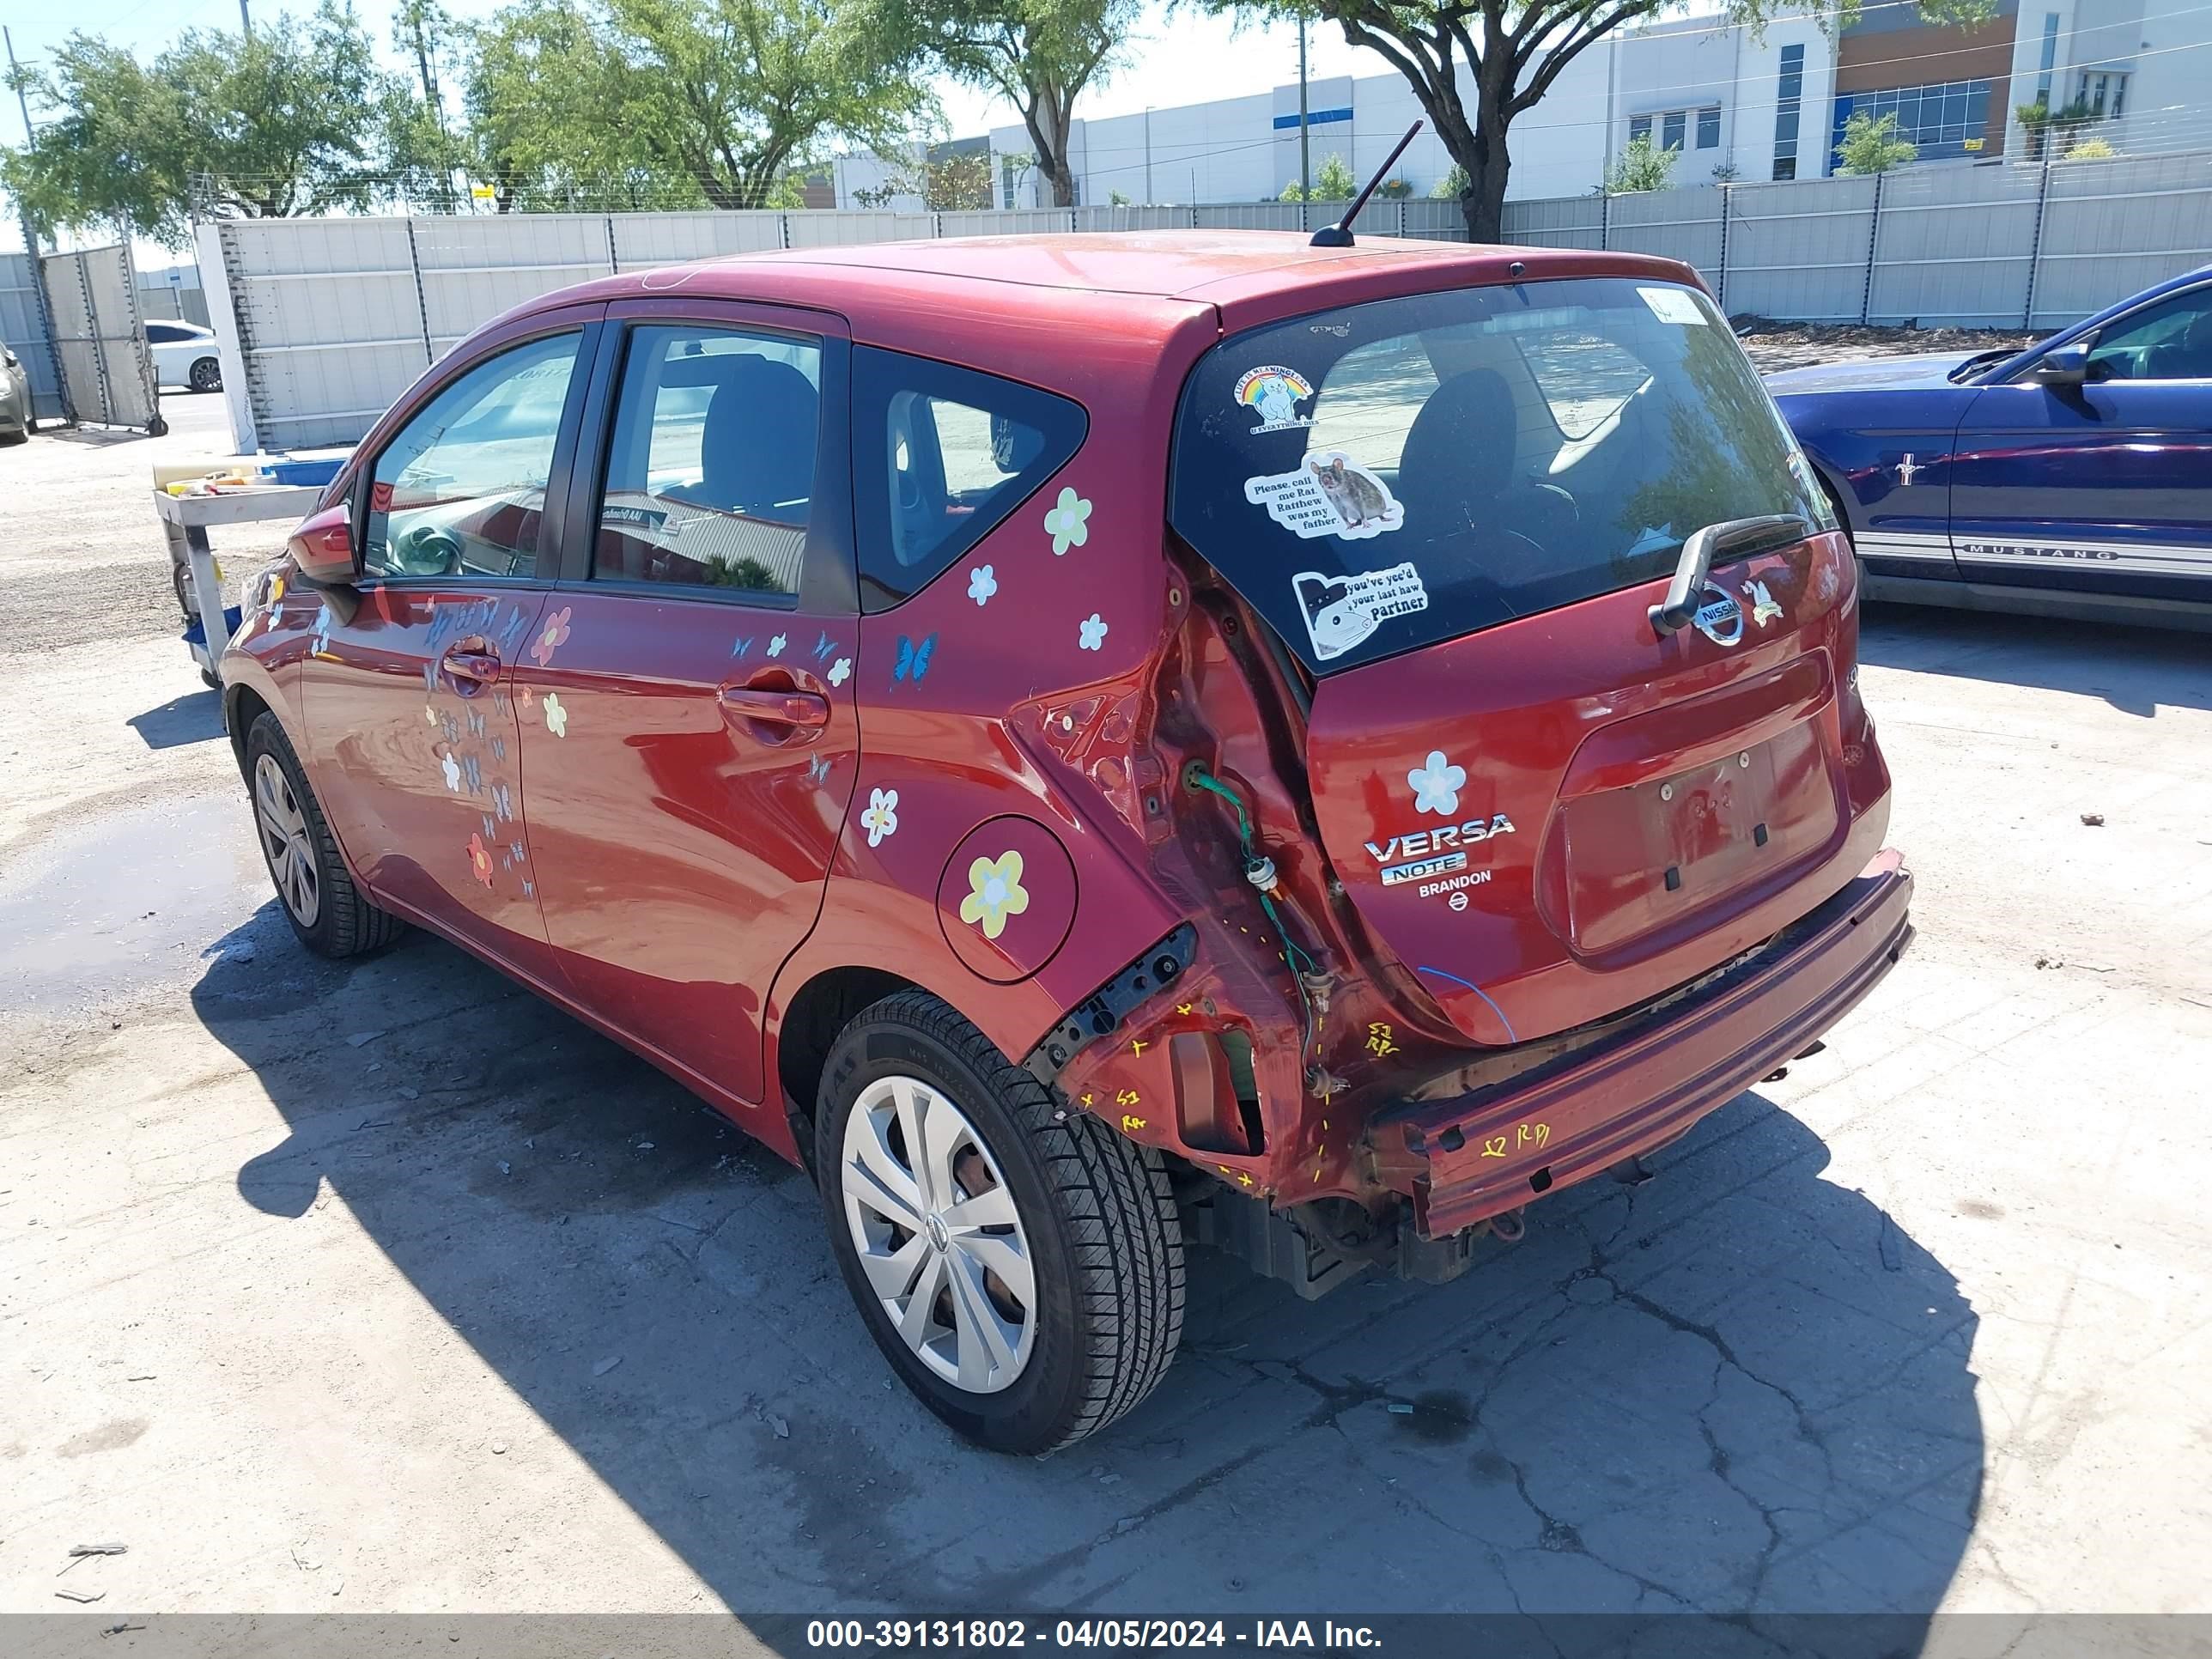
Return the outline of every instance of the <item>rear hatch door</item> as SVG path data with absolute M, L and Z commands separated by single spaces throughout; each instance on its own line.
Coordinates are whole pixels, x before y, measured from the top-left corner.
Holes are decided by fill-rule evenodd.
M 1833 890 L 1850 821 L 1839 703 L 1856 645 L 1848 556 L 1816 482 L 1741 350 L 1701 289 L 1645 275 L 1468 288 L 1345 305 L 1231 335 L 1191 374 L 1179 418 L 1170 513 L 1175 529 L 1273 625 L 1315 679 L 1306 754 L 1316 819 L 1330 863 L 1368 927 L 1475 1042 L 1522 1042 L 1609 1014 L 1680 983 L 1790 921 Z M 1650 617 L 1696 529 L 1760 514 L 1797 520 L 1722 557 L 1698 592 L 1691 624 L 1666 633 Z

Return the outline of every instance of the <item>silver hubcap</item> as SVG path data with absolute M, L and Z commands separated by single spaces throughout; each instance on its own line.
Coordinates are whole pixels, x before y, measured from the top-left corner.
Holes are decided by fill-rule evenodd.
M 969 1393 L 993 1393 L 1008 1387 L 1019 1376 L 1030 1357 L 1036 1329 L 1036 1285 L 1031 1254 L 1012 1194 L 978 1133 L 955 1104 L 927 1083 L 896 1075 L 873 1082 L 861 1094 L 847 1120 L 841 1174 L 845 1211 L 854 1249 L 874 1293 L 905 1343 L 937 1375 Z
M 302 927 L 313 927 L 319 914 L 319 890 L 317 871 L 303 812 L 283 772 L 272 756 L 264 753 L 256 759 L 253 794 L 257 818 L 265 860 L 277 890 L 295 920 Z

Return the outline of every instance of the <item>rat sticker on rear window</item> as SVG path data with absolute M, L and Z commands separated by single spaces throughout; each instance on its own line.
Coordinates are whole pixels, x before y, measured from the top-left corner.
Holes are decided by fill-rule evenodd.
M 1380 479 L 1339 451 L 1309 455 L 1304 466 L 1291 472 L 1248 478 L 1243 484 L 1247 501 L 1265 507 L 1273 519 L 1304 539 L 1332 535 L 1361 540 L 1402 526 L 1402 508 Z
M 1326 662 L 1345 653 L 1370 637 L 1384 620 L 1427 609 L 1428 599 L 1417 568 L 1409 561 L 1389 568 L 1334 578 L 1317 572 L 1300 572 L 1291 579 L 1317 661 Z
M 1278 364 L 1247 369 L 1235 382 L 1233 396 L 1237 406 L 1251 409 L 1261 416 L 1260 424 L 1251 429 L 1256 433 L 1268 433 L 1312 426 L 1312 417 L 1298 414 L 1297 404 L 1314 396 L 1312 385 L 1295 369 Z
M 1679 325 L 1705 325 L 1708 320 L 1692 294 L 1679 288 L 1639 287 L 1637 290 L 1652 313 L 1662 321 Z

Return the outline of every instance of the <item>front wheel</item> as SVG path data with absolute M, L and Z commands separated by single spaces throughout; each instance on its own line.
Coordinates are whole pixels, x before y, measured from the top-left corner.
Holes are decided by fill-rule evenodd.
M 1005 1057 L 970 1024 L 933 996 L 908 991 L 873 1004 L 843 1030 L 825 1066 L 816 1111 L 816 1165 L 835 1254 L 872 1335 L 908 1387 L 958 1432 L 992 1449 L 1030 1455 L 1067 1445 L 1134 1408 L 1164 1376 L 1179 1342 L 1184 1302 L 1183 1244 L 1161 1155 L 1060 1105 L 1051 1091 Z
M 296 757 L 275 714 L 264 711 L 247 729 L 246 769 L 261 851 L 288 920 L 302 944 L 318 954 L 337 959 L 380 947 L 397 937 L 404 924 L 370 902 L 353 881 Z

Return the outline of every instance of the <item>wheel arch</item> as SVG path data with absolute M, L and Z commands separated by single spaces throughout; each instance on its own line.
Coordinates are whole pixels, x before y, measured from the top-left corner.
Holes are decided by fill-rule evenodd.
M 772 1033 L 774 1074 L 783 1092 L 785 1115 L 802 1164 L 812 1173 L 815 1099 L 826 1060 L 839 1035 L 860 1012 L 884 998 L 907 990 L 931 990 L 888 969 L 856 964 L 823 968 L 804 981 L 790 996 Z

